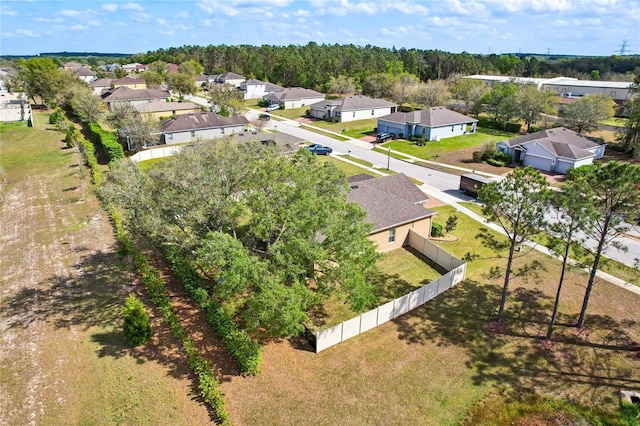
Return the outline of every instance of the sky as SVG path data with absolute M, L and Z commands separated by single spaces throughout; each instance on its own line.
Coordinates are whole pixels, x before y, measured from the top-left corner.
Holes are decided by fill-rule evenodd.
M 151 50 L 188 45 L 304 45 L 311 41 L 321 44 L 348 44 L 403 48 L 436 49 L 455 53 L 466 52 L 478 54 L 525 53 L 588 55 L 608 56 L 620 52 L 624 43 L 626 52 L 640 54 L 640 0 L 374 0 L 209 0 L 109 1 L 3 0 L 0 4 L 0 55 L 32 55 L 48 52 L 144 53 Z

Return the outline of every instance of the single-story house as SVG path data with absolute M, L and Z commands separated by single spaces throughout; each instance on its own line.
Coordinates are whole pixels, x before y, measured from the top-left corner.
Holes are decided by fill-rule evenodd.
M 432 107 L 432 108 L 409 112 L 397 112 L 378 118 L 378 132 L 386 132 L 400 138 L 417 137 L 423 137 L 430 141 L 437 141 L 441 139 L 463 135 L 467 133 L 475 133 L 478 120 L 448 109 L 443 107 Z
M 295 87 L 297 88 L 286 88 L 281 91 L 271 93 L 262 98 L 268 101 L 270 105 L 277 104 L 287 109 L 304 107 L 321 101 L 325 99 L 325 95 L 310 89 Z
M 220 116 L 213 112 L 200 112 L 202 113 L 180 115 L 171 119 L 165 121 L 160 124 L 161 139 L 161 143 L 170 144 L 188 142 L 198 139 L 209 139 L 242 132 L 249 122 L 244 116 L 234 116 L 228 117 Z
M 122 65 L 122 67 L 127 73 L 138 72 L 144 72 L 148 70 L 148 65 L 146 65 L 138 63 L 132 63 L 128 64 Z
M 348 201 L 358 203 L 366 213 L 366 221 L 373 224 L 374 228 L 370 234 L 370 239 L 376 243 L 379 252 L 386 252 L 403 247 L 408 244 L 408 235 L 410 229 L 424 237 L 429 237 L 431 232 L 432 219 L 437 213 L 422 206 L 429 199 L 405 174 L 392 175 L 376 178 L 365 173 L 347 178 L 351 191 L 348 196 Z
M 142 90 L 147 89 L 146 82 L 144 79 L 126 76 L 122 78 L 118 79 L 112 81 L 112 88 L 116 88 L 124 86 L 135 90 Z
M 74 61 L 70 61 L 62 65 L 62 68 L 65 70 L 69 70 L 73 71 L 85 65 Z
M 192 102 L 175 102 L 154 101 L 150 102 L 134 105 L 135 109 L 141 114 L 160 119 L 179 115 L 197 113 L 202 111 L 202 107 Z
M 310 107 L 310 116 L 315 118 L 329 120 L 336 120 L 340 122 L 344 122 L 385 116 L 397 111 L 397 105 L 383 99 L 372 98 L 361 95 L 354 95 L 331 100 L 326 100 L 312 104 Z
M 593 141 L 573 131 L 563 127 L 558 127 L 520 136 L 513 139 L 500 141 L 496 145 L 497 150 L 511 155 L 513 162 L 545 171 L 564 174 L 571 168 L 576 168 L 583 165 L 592 164 L 593 160 L 602 158 L 607 144 Z
M 105 92 L 101 95 L 103 101 L 107 103 L 111 107 L 116 103 L 121 103 L 125 102 L 134 106 L 148 102 L 159 101 L 165 101 L 172 96 L 166 90 L 155 89 L 134 90 L 124 86 L 119 87 Z
M 195 78 L 195 86 L 198 90 L 202 90 L 202 89 L 207 87 L 208 85 L 209 78 L 207 75 L 201 74 Z
M 103 78 L 96 80 L 89 83 L 89 85 L 93 88 L 93 92 L 98 95 L 100 95 L 104 92 L 110 90 L 112 87 L 112 83 L 113 79 L 107 78 Z

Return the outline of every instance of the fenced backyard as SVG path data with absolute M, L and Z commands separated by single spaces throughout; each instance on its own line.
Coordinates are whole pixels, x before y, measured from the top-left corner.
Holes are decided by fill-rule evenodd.
M 449 272 L 426 285 L 351 319 L 316 333 L 315 338 L 315 349 L 317 353 L 337 344 L 374 328 L 400 316 L 424 304 L 465 279 L 466 271 L 466 263 L 442 249 L 427 239 L 410 230 L 409 235 L 409 246 L 418 251 Z

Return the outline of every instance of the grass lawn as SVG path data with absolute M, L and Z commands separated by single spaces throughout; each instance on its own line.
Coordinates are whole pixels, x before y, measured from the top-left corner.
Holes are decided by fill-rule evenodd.
M 345 141 L 349 140 L 348 138 L 344 137 L 331 133 L 329 133 L 315 127 L 303 124 L 302 127 L 306 130 L 326 136 L 341 141 Z
M 359 174 L 368 174 L 372 176 L 379 177 L 380 175 L 363 168 L 357 166 L 346 162 L 336 158 L 329 156 L 318 156 L 319 161 L 327 162 L 331 162 L 336 165 L 339 169 L 343 171 L 347 177 L 353 176 Z
M 640 286 L 640 274 L 637 269 L 634 268 L 609 258 L 603 256 L 599 266 L 599 270 L 636 285 Z M 469 202 L 461 202 L 460 204 L 480 215 L 483 216 L 481 204 Z M 541 233 L 533 236 L 531 239 L 541 245 L 547 245 L 549 239 L 549 235 L 545 233 Z M 571 257 L 575 258 L 577 257 L 576 253 L 572 251 Z
M 480 148 L 487 143 L 492 144 L 500 140 L 511 138 L 515 136 L 514 134 L 492 129 L 478 128 L 475 133 L 434 141 L 428 142 L 423 146 L 419 146 L 414 142 L 402 139 L 394 140 L 383 144 L 383 147 L 388 147 L 394 150 L 427 160 L 437 159 L 441 155 L 445 153 L 476 147 Z
M 377 263 L 378 272 L 368 277 L 369 282 L 375 286 L 378 299 L 377 305 L 381 305 L 430 283 L 446 273 L 442 268 L 418 252 L 410 248 L 401 248 L 384 254 Z M 351 311 L 348 305 L 336 298 L 332 298 L 319 309 L 314 311 L 310 317 L 309 328 L 313 330 L 322 330 L 359 315 Z
M 567 325 L 576 320 L 584 293 L 584 273 L 571 269 L 567 276 L 560 303 L 560 314 L 554 342 L 548 345 L 541 341 L 551 311 L 560 264 L 537 252 L 528 253 L 514 262 L 516 270 L 532 260 L 540 260 L 548 269 L 529 279 L 515 278 L 511 281 L 505 313 L 506 328 L 503 334 L 491 330 L 490 321 L 498 306 L 502 280 L 487 273 L 491 267 L 504 267 L 506 259 L 483 247 L 475 236 L 482 225 L 458 213 L 458 227 L 453 233 L 460 240 L 439 245 L 458 256 L 471 252 L 479 255 L 479 259 L 469 263 L 466 280 L 422 307 L 384 325 L 317 354 L 309 352 L 302 341 L 282 341 L 268 344 L 263 355 L 263 371 L 259 376 L 248 378 L 234 377 L 222 384 L 233 420 L 239 424 L 292 424 L 303 423 L 352 425 L 375 424 L 460 424 L 472 406 L 497 391 L 514 392 L 519 397 L 533 390 L 542 395 L 565 399 L 612 412 L 618 409 L 618 389 L 635 385 L 640 379 L 639 362 L 632 349 L 640 339 L 640 314 L 637 296 L 601 281 L 594 288 L 587 316 L 588 333 L 580 333 Z M 454 211 L 452 207 L 437 207 L 436 222 L 443 224 Z M 476 424 L 468 418 L 466 424 Z
M 34 128 L 0 125 L 0 157 L 4 171 L 2 216 L 3 253 L 0 259 L 0 319 L 4 325 L 0 333 L 3 344 L 0 354 L 0 385 L 3 408 L 0 412 L 0 424 L 203 424 L 211 420 L 208 411 L 194 396 L 195 389 L 176 341 L 167 338 L 168 331 L 152 316 L 153 337 L 149 344 L 133 350 L 125 343 L 121 331 L 121 309 L 129 292 L 138 293 L 119 256 L 111 224 L 98 200 L 92 194 L 88 173 L 76 149 L 65 149 L 63 133 L 48 125 L 48 114 L 36 111 Z
M 365 160 L 360 159 L 349 155 L 340 155 L 340 157 L 344 158 L 353 162 L 355 162 L 361 164 L 366 167 L 373 167 L 373 164 Z
M 300 108 L 282 109 L 275 110 L 269 113 L 273 117 L 279 117 L 294 120 L 304 116 L 309 107 L 305 106 Z
M 339 122 L 330 122 L 322 120 L 318 120 L 313 123 L 314 126 L 325 129 L 344 134 L 351 137 L 359 139 L 365 136 L 369 136 L 374 134 L 373 130 L 377 125 L 377 118 L 373 118 L 371 119 L 359 120 L 341 123 Z
M 599 124 L 615 126 L 622 127 L 626 127 L 628 122 L 628 119 L 624 118 L 620 118 L 612 117 L 612 118 L 600 121 Z

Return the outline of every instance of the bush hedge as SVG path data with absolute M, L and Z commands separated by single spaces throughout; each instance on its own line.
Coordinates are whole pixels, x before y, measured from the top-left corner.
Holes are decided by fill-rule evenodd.
M 521 125 L 516 123 L 506 123 L 495 120 L 480 117 L 478 122 L 478 126 L 488 128 L 494 129 L 501 130 L 513 133 L 520 133 L 521 129 Z
M 56 125 L 62 122 L 67 120 L 66 114 L 64 112 L 60 107 L 56 107 L 53 112 L 49 117 L 49 124 L 50 124 Z
M 123 332 L 128 343 L 134 347 L 139 346 L 147 342 L 151 336 L 151 329 L 149 317 L 145 310 L 141 301 L 132 294 L 130 294 L 126 301 L 123 311 L 124 322 L 123 323 Z
M 434 237 L 439 237 L 443 235 L 443 227 L 440 225 L 436 223 L 432 223 L 431 236 Z
M 91 139 L 94 144 L 100 144 L 103 148 L 109 162 L 125 157 L 123 147 L 118 141 L 116 135 L 112 132 L 103 130 L 98 123 L 89 123 L 89 129 L 91 133 Z
M 232 314 L 222 305 L 209 295 L 207 284 L 198 273 L 187 261 L 183 259 L 171 248 L 166 248 L 164 252 L 166 257 L 171 264 L 175 275 L 198 305 L 204 310 L 208 321 L 218 335 L 222 338 L 230 352 L 235 358 L 239 368 L 244 373 L 255 375 L 259 373 L 262 356 L 262 346 L 249 335 L 246 331 L 239 328 L 235 322 Z

